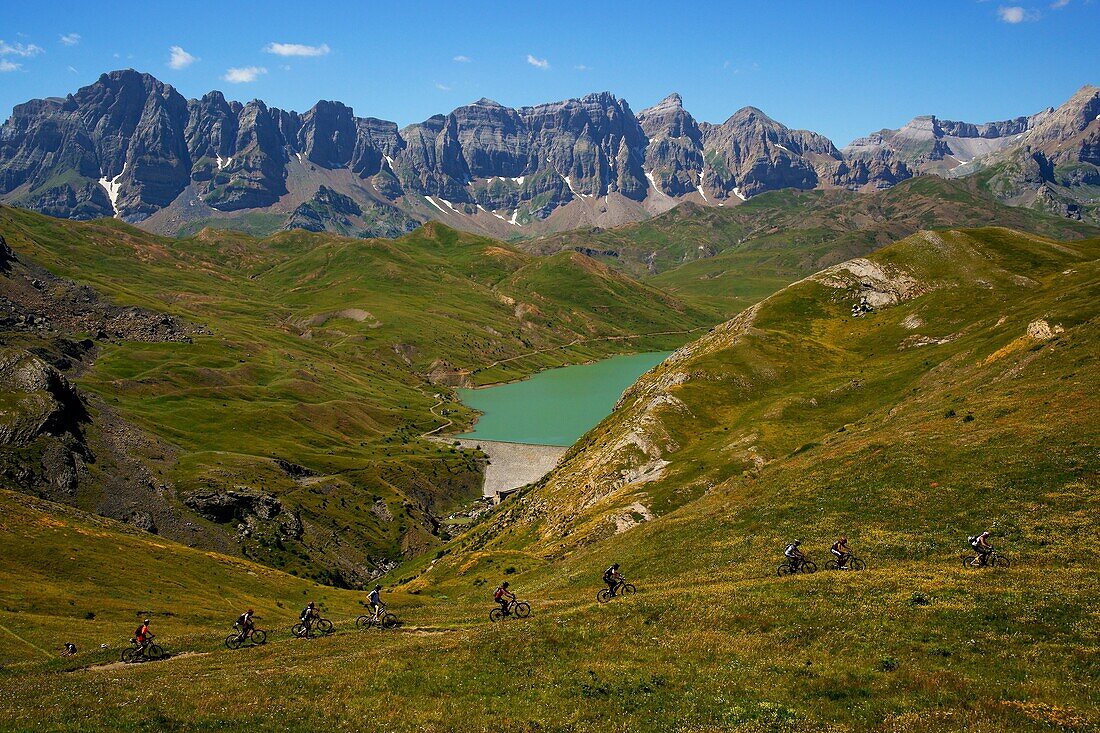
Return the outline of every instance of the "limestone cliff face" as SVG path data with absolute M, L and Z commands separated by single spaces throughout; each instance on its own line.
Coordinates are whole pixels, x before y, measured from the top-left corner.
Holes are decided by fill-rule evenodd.
M 636 220 L 687 199 L 706 205 L 731 205 L 765 192 L 784 188 L 881 190 L 919 173 L 957 174 L 977 169 L 976 159 L 1023 146 L 1043 154 L 1016 156 L 1017 174 L 1000 182 L 1007 196 L 1058 197 L 1061 192 L 1040 190 L 1043 183 L 1065 186 L 1092 185 L 1100 152 L 1096 129 L 1096 87 L 1087 87 L 1061 108 L 1002 122 L 974 124 L 920 116 L 899 130 L 885 130 L 855 141 L 842 151 L 816 132 L 788 128 L 754 107 L 743 107 L 720 125 L 695 121 L 676 93 L 636 115 L 626 101 L 606 92 L 513 110 L 487 98 L 401 129 L 390 121 L 360 117 L 339 101 L 321 101 L 304 113 L 280 110 L 256 100 L 243 104 L 214 91 L 191 101 L 150 75 L 128 70 L 109 73 L 64 99 L 34 100 L 18 106 L 0 130 L 0 199 L 60 217 L 80 219 L 109 216 L 140 223 L 166 209 L 176 213 L 157 221 L 158 231 L 171 231 L 191 218 L 257 210 L 279 214 L 290 226 L 296 211 L 324 187 L 354 200 L 364 214 L 352 228 L 338 217 L 306 216 L 308 226 L 343 232 L 398 234 L 432 216 L 457 226 L 497 234 L 522 234 L 524 225 L 545 221 L 549 230 L 596 222 L 606 226 Z M 1060 180 L 1043 168 L 1062 167 Z M 560 208 L 583 213 L 554 217 Z

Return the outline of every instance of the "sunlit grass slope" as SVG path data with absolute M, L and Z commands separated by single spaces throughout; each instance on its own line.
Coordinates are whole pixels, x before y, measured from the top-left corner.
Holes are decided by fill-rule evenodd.
M 683 298 L 715 308 L 727 318 L 791 282 L 849 258 L 864 255 L 920 230 L 996 225 L 1062 239 L 1100 236 L 1100 228 L 1086 223 L 1001 204 L 982 191 L 973 181 L 944 179 L 928 176 L 909 180 L 887 190 L 871 194 L 858 194 L 837 190 L 801 192 L 793 190 L 769 192 L 740 205 L 722 208 L 686 204 L 647 221 L 601 232 L 566 232 L 519 245 L 534 251 L 555 251 L 561 248 L 580 249 L 637 276 L 652 277 L 651 282 Z
M 440 551 L 397 568 L 385 583 L 405 628 L 390 634 L 359 634 L 348 629 L 355 598 L 337 592 L 325 599 L 342 633 L 312 642 L 283 641 L 235 654 L 215 649 L 223 630 L 201 625 L 211 591 L 157 583 L 155 592 L 197 596 L 185 648 L 211 653 L 121 670 L 62 673 L 27 651 L 24 665 L 0 673 L 0 728 L 48 730 L 356 730 L 365 726 L 387 730 L 920 731 L 1088 731 L 1099 725 L 1100 613 L 1098 573 L 1088 552 L 1097 537 L 1096 305 L 1098 240 L 1066 244 L 997 228 L 911 237 L 856 264 L 793 286 L 685 349 L 630 391 L 619 409 L 581 443 L 563 468 Z M 785 540 L 798 536 L 822 566 L 829 541 L 846 532 L 868 571 L 779 578 L 774 573 Z M 50 575 L 23 591 L 47 620 L 94 601 L 94 593 L 78 592 L 80 573 Z M 986 528 L 1014 563 L 1011 569 L 965 570 L 959 560 L 967 535 Z M 491 589 L 505 577 L 535 608 L 531 620 L 488 624 Z M 594 601 L 601 570 L 614 559 L 640 588 L 638 596 L 601 606 Z M 50 529 L 30 513 L 17 540 L 83 547 L 90 540 Z M 256 578 L 253 598 L 273 598 L 315 591 L 278 574 Z M 853 320 L 852 300 L 876 292 L 897 298 Z M 228 579 L 220 581 L 231 607 L 244 591 Z

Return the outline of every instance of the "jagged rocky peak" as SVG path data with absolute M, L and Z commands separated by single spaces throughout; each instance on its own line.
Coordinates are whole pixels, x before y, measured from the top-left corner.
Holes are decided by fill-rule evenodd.
M 166 232 L 168 222 L 186 220 L 187 212 L 266 210 L 316 225 L 309 206 L 322 211 L 322 226 L 399 233 L 423 218 L 442 216 L 457 226 L 466 215 L 476 231 L 488 217 L 493 227 L 519 227 L 548 219 L 560 207 L 596 212 L 612 194 L 646 204 L 627 216 L 640 217 L 688 198 L 705 204 L 730 203 L 778 188 L 883 189 L 920 172 L 946 174 L 997 151 L 1028 145 L 1048 162 L 1088 163 L 1098 156 L 1096 87 L 1085 87 L 1061 108 L 1001 122 L 971 124 L 922 115 L 897 130 L 884 130 L 852 142 L 842 153 L 822 134 L 787 127 L 753 106 L 743 107 L 721 124 L 698 123 L 675 92 L 635 115 L 627 102 L 608 92 L 513 109 L 486 97 L 401 129 L 393 122 L 357 115 L 340 101 L 321 100 L 303 114 L 266 106 L 260 99 L 243 104 L 214 91 L 189 101 L 151 75 L 123 69 L 105 75 L 64 99 L 33 100 L 18 106 L 0 130 L 0 200 L 69 219 L 112 216 L 138 223 L 171 206 L 170 214 L 148 224 Z M 353 199 L 361 215 L 328 196 L 312 197 L 322 183 Z M 1092 179 L 1091 168 L 1077 168 L 1073 185 Z M 295 214 L 287 202 L 310 204 Z M 558 217 L 562 227 L 576 219 Z
M 638 114 L 639 119 L 645 117 L 669 114 L 674 114 L 683 109 L 683 100 L 679 93 L 673 92 L 656 104 L 644 110 Z

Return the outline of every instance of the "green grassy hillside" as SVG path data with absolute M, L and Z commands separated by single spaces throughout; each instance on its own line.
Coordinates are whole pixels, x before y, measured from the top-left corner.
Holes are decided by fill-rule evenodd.
M 518 246 L 540 253 L 569 249 L 581 250 L 639 277 L 652 277 L 652 283 L 693 302 L 713 306 L 725 319 L 793 281 L 852 257 L 861 256 L 920 230 L 996 225 L 1062 239 L 1099 236 L 1100 228 L 1059 216 L 1008 206 L 994 200 L 972 180 L 953 181 L 930 176 L 910 180 L 876 194 L 856 194 L 838 190 L 801 192 L 792 190 L 769 192 L 734 207 L 718 208 L 686 204 L 647 221 L 601 232 L 574 231 L 555 235 Z
M 436 553 L 399 566 L 385 581 L 392 606 L 407 624 L 392 634 L 362 634 L 349 629 L 356 598 L 337 590 L 324 597 L 341 632 L 325 640 L 278 642 L 238 653 L 216 650 L 229 616 L 212 597 L 219 584 L 227 609 L 252 598 L 273 599 L 318 592 L 301 581 L 268 570 L 242 588 L 230 562 L 183 549 L 152 558 L 170 579 L 178 551 L 185 579 L 201 569 L 215 579 L 206 586 L 153 584 L 153 596 L 173 594 L 180 621 L 164 618 L 169 648 L 210 653 L 132 668 L 61 673 L 61 664 L 24 649 L 19 663 L 0 672 L 0 728 L 47 730 L 129 729 L 322 730 L 370 726 L 388 730 L 997 731 L 1087 731 L 1100 726 L 1098 573 L 1088 553 L 1097 537 L 1097 299 L 1100 240 L 1063 243 L 1000 228 L 920 234 L 783 290 L 675 355 L 628 392 L 618 410 L 574 448 L 564 466 Z M 53 630 L 94 601 L 97 593 L 82 589 L 84 568 L 55 567 L 63 548 L 88 548 L 88 557 L 133 553 L 115 525 L 97 524 L 103 540 L 84 537 L 85 518 L 64 518 L 65 528 L 52 527 L 56 510 L 40 506 L 5 519 L 0 544 L 42 580 L 4 589 L 5 625 L 43 648 L 61 632 L 33 636 L 36 624 Z M 868 571 L 775 577 L 783 542 L 797 535 L 822 566 L 829 541 L 846 532 Z M 82 637 L 93 643 L 109 630 L 129 634 L 128 607 L 141 600 L 140 584 L 130 572 L 88 576 L 121 601 L 105 629 Z M 967 535 L 987 528 L 1014 563 L 1010 569 L 965 570 L 959 560 Z M 486 619 L 492 587 L 504 577 L 535 607 L 532 619 L 492 625 Z M 640 588 L 638 596 L 598 606 L 599 572 L 614 559 Z M 851 306 L 865 297 L 873 311 L 853 319 Z M 54 552 L 10 550 L 35 543 Z M 27 605 L 44 620 L 19 617 Z M 200 612 L 182 611 L 187 594 Z
M 515 379 L 541 368 L 631 351 L 675 348 L 711 319 L 704 312 L 578 254 L 536 258 L 500 243 L 431 224 L 399 240 L 363 240 L 291 231 L 260 240 L 239 233 L 206 231 L 184 240 L 157 237 L 113 220 L 82 223 L 61 221 L 15 209 L 0 208 L 0 233 L 19 256 L 91 286 L 117 304 L 139 306 L 205 325 L 210 332 L 189 343 L 101 342 L 94 366 L 75 381 L 92 395 L 92 433 L 108 409 L 164 442 L 143 458 L 173 504 L 195 492 L 224 492 L 244 487 L 277 497 L 301 519 L 302 536 L 291 542 L 257 532 L 239 541 L 249 558 L 336 583 L 356 582 L 384 561 L 433 546 L 434 517 L 477 494 L 481 469 L 475 457 L 418 437 L 445 423 L 432 408 L 446 402 L 459 426 L 471 423 L 474 414 L 454 402 L 451 385 Z M 114 470 L 105 462 L 88 461 L 92 487 L 72 500 L 91 510 L 111 501 L 97 489 L 96 472 Z M 302 465 L 317 474 L 306 478 L 287 475 L 274 459 Z M 19 347 L 35 348 L 23 335 Z M 224 527 L 233 536 L 236 521 Z

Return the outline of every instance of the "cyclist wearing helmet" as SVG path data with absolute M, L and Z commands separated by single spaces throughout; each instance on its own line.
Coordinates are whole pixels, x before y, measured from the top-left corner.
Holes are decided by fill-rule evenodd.
M 846 536 L 842 536 L 831 546 L 830 550 L 837 559 L 837 563 L 838 569 L 846 569 L 847 563 L 851 557 L 851 552 L 848 546 L 848 540 Z
M 788 559 L 791 565 L 792 571 L 797 571 L 805 557 L 800 549 L 801 539 L 795 539 L 785 547 L 784 554 Z
M 978 555 L 976 559 L 978 568 L 986 565 L 990 555 L 993 551 L 993 547 L 989 542 L 990 531 L 986 531 L 975 537 L 970 538 L 970 543 L 972 548 Z
M 140 652 L 144 652 L 146 646 L 155 635 L 151 633 L 149 626 L 151 619 L 145 618 L 141 626 L 135 631 L 135 641 Z
M 253 609 L 249 608 L 248 610 L 240 615 L 234 624 L 239 633 L 239 639 L 245 640 L 254 629 L 253 617 L 254 613 Z
M 509 615 L 509 602 L 513 601 L 517 598 L 513 593 L 509 591 L 509 583 L 505 580 L 495 591 L 493 595 L 494 600 L 500 605 L 502 610 L 505 615 Z
M 619 569 L 619 563 L 616 562 L 605 570 L 602 577 L 603 581 L 607 584 L 612 597 L 616 596 L 616 590 L 622 579 Z
M 316 609 L 314 601 L 310 601 L 300 614 L 300 622 L 305 626 L 306 632 L 307 636 L 312 628 L 312 624 L 315 618 L 319 615 Z
M 369 595 L 369 600 L 370 606 L 373 612 L 373 620 L 377 621 L 379 618 L 384 606 L 380 599 L 380 592 L 382 587 L 380 584 L 375 586 Z

